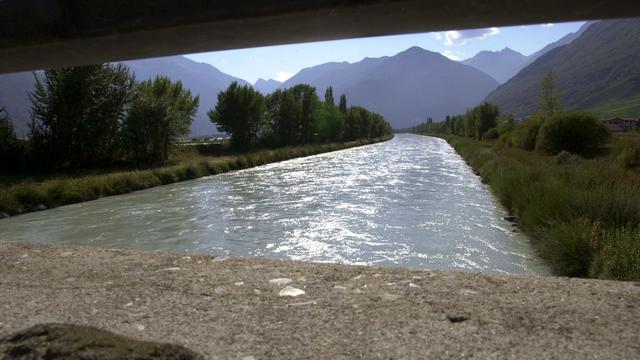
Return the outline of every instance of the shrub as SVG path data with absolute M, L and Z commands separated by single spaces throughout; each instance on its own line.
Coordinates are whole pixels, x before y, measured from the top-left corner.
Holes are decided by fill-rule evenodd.
M 490 140 L 497 139 L 499 136 L 499 134 L 496 128 L 490 128 L 483 136 L 483 138 L 486 139 Z
M 554 161 L 556 165 L 569 165 L 577 163 L 581 158 L 581 157 L 568 151 L 562 150 L 555 157 L 555 161 Z
M 548 154 L 556 154 L 563 150 L 579 154 L 589 154 L 601 147 L 606 141 L 609 136 L 609 133 L 605 126 L 592 115 L 587 113 L 575 112 L 564 112 L 554 114 L 541 126 L 537 136 L 535 149 Z
M 630 168 L 636 166 L 640 164 L 640 151 L 634 147 L 627 145 L 623 149 L 620 153 L 616 158 L 616 163 L 623 168 Z
M 546 116 L 539 114 L 534 114 L 528 118 L 519 126 L 513 131 L 512 140 L 513 145 L 514 145 L 525 150 L 530 151 L 535 148 L 537 139 L 538 133 L 540 129 L 546 120 Z

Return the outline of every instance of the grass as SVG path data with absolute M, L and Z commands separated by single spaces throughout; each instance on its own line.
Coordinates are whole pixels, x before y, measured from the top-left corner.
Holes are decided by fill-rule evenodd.
M 15 215 L 37 210 L 43 206 L 49 208 L 96 199 L 107 196 L 122 194 L 153 187 L 246 168 L 301 157 L 355 147 L 388 140 L 390 136 L 382 138 L 358 140 L 350 142 L 287 147 L 277 149 L 263 150 L 240 154 L 208 156 L 195 146 L 186 146 L 179 149 L 171 160 L 169 165 L 156 168 L 106 172 L 102 170 L 95 174 L 83 174 L 57 175 L 46 179 L 41 176 L 15 179 L 0 189 L 0 211 L 10 215 Z
M 596 114 L 601 118 L 620 117 L 640 117 L 640 94 L 621 100 L 610 102 L 590 109 L 590 111 Z
M 603 153 L 591 159 L 584 159 L 575 155 L 560 154 L 554 157 L 503 146 L 498 142 L 481 142 L 454 136 L 447 137 L 448 141 L 456 150 L 487 182 L 500 201 L 517 216 L 520 225 L 529 236 L 540 256 L 547 260 L 557 275 L 623 280 L 640 280 L 640 173 L 638 169 L 619 166 L 615 160 L 625 148 L 631 145 L 640 147 L 640 134 L 622 134 L 612 139 Z

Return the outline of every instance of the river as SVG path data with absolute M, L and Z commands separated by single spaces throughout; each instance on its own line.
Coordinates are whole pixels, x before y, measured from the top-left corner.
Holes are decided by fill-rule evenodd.
M 441 139 L 400 133 L 392 141 L 292 160 L 57 208 L 0 220 L 0 239 L 44 243 L 96 245 L 105 247 L 203 252 L 216 255 L 249 256 L 365 265 L 398 266 L 432 269 L 548 274 L 549 270 L 533 251 L 527 238 L 503 218 L 508 213 L 499 204 L 490 191 L 446 142 Z

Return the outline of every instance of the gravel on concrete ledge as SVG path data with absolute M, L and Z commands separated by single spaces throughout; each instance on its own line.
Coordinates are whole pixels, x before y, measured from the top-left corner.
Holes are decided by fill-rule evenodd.
M 0 241 L 0 338 L 38 324 L 57 323 L 88 325 L 140 340 L 178 344 L 214 359 L 317 358 L 572 358 L 627 359 L 640 357 L 640 287 L 638 283 L 562 278 L 413 270 L 243 258 L 215 258 L 205 255 L 41 245 Z

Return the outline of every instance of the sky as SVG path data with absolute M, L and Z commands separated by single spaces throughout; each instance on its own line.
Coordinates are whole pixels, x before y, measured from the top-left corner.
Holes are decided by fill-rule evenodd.
M 208 63 L 226 73 L 253 83 L 259 78 L 284 81 L 302 69 L 328 62 L 337 61 L 357 62 L 366 57 L 392 56 L 412 46 L 418 46 L 431 51 L 437 51 L 454 60 L 463 60 L 471 57 L 483 50 L 496 51 L 508 47 L 525 55 L 529 55 L 569 33 L 576 31 L 585 22 L 569 22 L 563 23 L 531 25 L 463 30 L 456 30 L 436 32 L 329 41 L 273 46 L 191 54 L 186 56 L 195 61 Z

